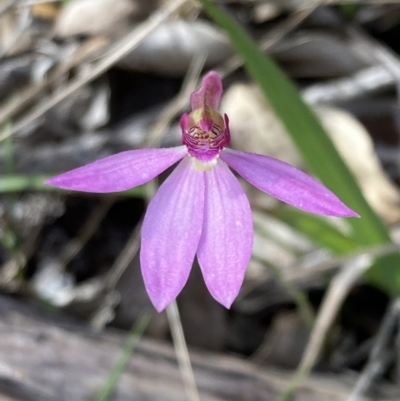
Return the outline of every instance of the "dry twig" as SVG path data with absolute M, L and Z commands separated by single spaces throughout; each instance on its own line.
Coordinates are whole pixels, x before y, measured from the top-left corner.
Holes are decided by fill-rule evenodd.
M 130 52 L 148 35 L 164 21 L 183 6 L 189 0 L 175 0 L 174 2 L 168 3 L 150 18 L 136 28 L 129 34 L 119 42 L 115 44 L 112 50 L 107 53 L 104 57 L 89 69 L 81 76 L 79 76 L 67 85 L 63 91 L 55 93 L 42 104 L 36 106 L 20 121 L 15 123 L 10 131 L 0 133 L 0 141 L 5 139 L 28 126 L 28 125 L 83 86 L 93 81 Z
M 7 53 L 11 51 L 31 23 L 32 21 L 30 10 L 29 8 L 25 8 L 20 14 L 18 20 L 18 21 L 14 30 L 12 39 L 9 42 L 6 47 L 3 48 L 0 53 L 0 59 L 6 55 Z
M 99 205 L 94 210 L 77 235 L 66 245 L 56 263 L 61 272 L 82 249 L 90 239 L 93 236 L 109 210 L 115 202 L 115 197 L 111 196 L 107 196 L 101 200 Z
M 393 332 L 393 331 L 400 316 L 400 298 L 397 298 L 389 307 L 378 332 L 375 343 L 371 351 L 368 362 L 360 376 L 354 388 L 347 401 L 359 401 L 361 396 L 366 393 L 378 375 L 382 374 L 384 367 L 389 363 L 386 347 L 388 346 L 389 338 Z
M 9 0 L 5 2 L 0 9 L 0 17 L 4 14 L 6 13 L 17 4 L 19 0 Z
M 124 248 L 112 266 L 104 281 L 103 288 L 105 295 L 102 302 L 91 319 L 91 326 L 98 330 L 103 329 L 113 316 L 113 311 L 118 301 L 114 295 L 114 289 L 122 275 L 139 250 L 140 238 L 141 222 L 139 222 L 133 231 Z
M 261 38 L 258 43 L 260 48 L 265 51 L 278 42 L 285 36 L 300 25 L 319 5 L 319 2 L 314 1 L 306 7 L 300 9 L 274 29 L 263 36 Z M 225 63 L 220 67 L 217 70 L 223 78 L 242 66 L 244 63 L 243 59 L 236 55 L 234 55 Z
M 95 54 L 105 46 L 105 42 L 100 41 L 97 39 L 89 39 L 81 44 L 72 56 L 71 60 L 61 64 L 45 81 L 39 84 L 35 84 L 28 87 L 22 91 L 14 98 L 0 108 L 0 124 L 4 123 L 13 118 L 19 113 L 30 105 L 43 91 L 61 79 L 70 70 L 88 59 Z
M 334 278 L 331 282 L 318 313 L 315 324 L 298 370 L 290 382 L 286 390 L 280 394 L 276 401 L 286 401 L 298 388 L 302 384 L 309 374 L 317 361 L 330 328 L 345 298 L 355 283 L 371 265 L 372 257 L 364 255 L 345 264 L 343 268 Z
M 350 76 L 311 85 L 302 90 L 303 99 L 311 104 L 326 103 L 328 104 L 347 101 L 391 87 L 396 83 L 395 78 L 391 72 L 385 67 L 381 65 L 377 65 L 361 70 Z

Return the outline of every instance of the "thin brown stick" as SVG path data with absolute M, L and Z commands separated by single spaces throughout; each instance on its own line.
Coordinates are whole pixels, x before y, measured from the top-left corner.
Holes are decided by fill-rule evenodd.
M 363 371 L 359 377 L 355 386 L 347 401 L 359 401 L 362 396 L 366 393 L 376 378 L 376 376 L 382 373 L 384 366 L 388 364 L 387 349 L 389 339 L 393 332 L 400 314 L 400 299 L 398 298 L 391 303 L 384 317 L 378 333 L 376 339 L 375 343 L 370 353 L 369 359 Z
M 307 7 L 300 9 L 274 29 L 263 36 L 261 38 L 258 42 L 260 48 L 265 51 L 278 42 L 285 36 L 297 27 L 320 5 L 319 2 L 314 2 Z M 234 55 L 220 67 L 217 70 L 223 78 L 225 77 L 243 65 L 244 61 L 238 55 Z
M 98 330 L 103 329 L 112 317 L 114 308 L 117 301 L 112 295 L 117 284 L 122 275 L 139 250 L 140 238 L 141 223 L 140 221 L 132 232 L 124 248 L 110 269 L 110 270 L 104 280 L 104 289 L 105 295 L 102 302 L 95 313 L 93 315 L 91 319 L 91 326 Z
M 89 83 L 101 75 L 117 62 L 138 46 L 140 42 L 163 22 L 184 5 L 189 0 L 175 0 L 174 2 L 168 3 L 150 18 L 136 28 L 122 40 L 114 46 L 114 48 L 109 52 L 89 70 L 68 84 L 68 86 L 62 91 L 54 94 L 42 104 L 36 106 L 20 121 L 15 123 L 11 129 L 7 132 L 0 133 L 0 141 L 5 139 L 26 127 L 53 107 L 65 99 L 70 95 L 83 86 Z
M 392 73 L 383 65 L 373 65 L 373 66 L 362 69 L 349 76 L 316 83 L 306 87 L 301 92 L 303 99 L 310 104 L 327 104 L 343 102 L 359 98 L 384 89 L 392 87 L 396 84 L 396 80 Z
M 33 84 L 19 92 L 13 99 L 9 101 L 0 108 L 0 124 L 4 124 L 30 105 L 41 93 L 61 78 L 73 68 L 85 61 L 98 52 L 105 46 L 105 42 L 99 41 L 97 39 L 89 39 L 81 44 L 81 45 L 72 56 L 72 60 L 69 60 L 57 67 L 53 73 L 43 82 L 39 84 Z
M 18 21 L 14 30 L 12 39 L 7 44 L 0 52 L 0 59 L 4 57 L 8 53 L 12 50 L 22 35 L 30 25 L 32 21 L 32 19 L 29 8 L 25 8 L 19 15 Z
M 335 276 L 330 285 L 319 310 L 314 327 L 299 367 L 297 371 L 284 392 L 279 395 L 276 401 L 285 401 L 289 399 L 305 380 L 311 371 L 318 359 L 328 332 L 345 298 L 355 283 L 371 265 L 372 258 L 366 255 L 362 255 L 356 259 L 352 260 L 345 264 L 342 270 Z
M 327 334 L 343 302 L 351 289 L 360 278 L 365 271 L 369 268 L 372 262 L 372 258 L 364 255 L 352 261 L 349 261 L 339 273 L 333 278 L 318 314 L 314 328 L 300 364 L 300 370 L 311 370 L 317 361 Z
M 44 219 L 42 219 L 35 228 L 31 231 L 29 236 L 16 252 L 15 255 L 0 266 L 0 288 L 6 292 L 18 292 L 24 284 L 18 278 L 19 273 L 25 268 L 28 261 L 36 249 L 44 223 Z
M 62 0 L 25 0 L 16 6 L 21 7 L 28 7 L 39 4 L 54 3 L 58 3 L 64 1 Z
M 330 271 L 336 268 L 336 266 L 343 266 L 361 257 L 378 258 L 398 252 L 400 252 L 400 244 L 396 243 L 389 243 L 380 245 L 363 249 L 350 253 L 347 255 L 335 257 L 319 262 L 307 267 L 307 269 L 301 267 L 296 269 L 290 269 L 295 271 L 290 276 L 290 280 L 299 280 L 305 277 L 311 276 L 318 272 L 322 273 Z
M 64 270 L 65 266 L 69 264 L 72 259 L 77 255 L 92 237 L 115 201 L 115 197 L 111 196 L 107 196 L 101 200 L 100 204 L 96 207 L 77 235 L 70 241 L 68 243 L 63 250 L 57 262 L 57 265 L 60 270 Z
M 0 17 L 4 14 L 6 13 L 17 4 L 19 0 L 9 0 L 4 3 L 0 9 Z

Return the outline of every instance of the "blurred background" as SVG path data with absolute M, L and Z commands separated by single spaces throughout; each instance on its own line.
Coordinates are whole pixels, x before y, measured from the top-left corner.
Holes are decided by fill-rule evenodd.
M 173 400 L 285 401 L 400 400 L 400 129 L 400 0 L 219 0 L 212 3 L 178 0 L 0 0 L 0 401 Z M 140 225 L 149 199 L 170 170 L 148 185 L 110 196 L 59 191 L 42 184 L 46 178 L 119 151 L 151 146 L 164 147 L 180 145 L 179 115 L 189 110 L 189 94 L 197 87 L 202 75 L 212 68 L 223 76 L 224 89 L 221 110 L 229 115 L 233 148 L 274 156 L 315 175 L 362 216 L 358 221 L 313 216 L 290 208 L 242 181 L 252 206 L 255 231 L 254 250 L 239 297 L 228 311 L 209 296 L 197 264 L 177 301 L 181 319 L 154 312 L 144 288 L 139 265 Z M 179 342 L 172 340 L 182 324 L 199 396 L 190 386 L 190 370 L 179 365 Z

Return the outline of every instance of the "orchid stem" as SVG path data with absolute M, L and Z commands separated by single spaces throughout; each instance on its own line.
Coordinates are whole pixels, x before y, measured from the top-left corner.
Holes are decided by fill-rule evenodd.
M 185 339 L 178 308 L 176 301 L 173 301 L 166 309 L 168 319 L 175 350 L 183 381 L 188 401 L 200 401 L 199 395 L 190 359 L 187 346 Z

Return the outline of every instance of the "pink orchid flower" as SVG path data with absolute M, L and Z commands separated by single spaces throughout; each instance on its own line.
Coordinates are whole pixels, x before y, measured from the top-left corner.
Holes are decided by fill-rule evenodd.
M 192 113 L 181 116 L 182 141 L 183 145 L 171 148 L 130 150 L 107 157 L 50 179 L 46 184 L 65 189 L 101 193 L 124 191 L 148 182 L 178 161 L 178 165 L 161 186 L 149 204 L 143 221 L 140 260 L 145 285 L 150 298 L 156 309 L 160 312 L 177 297 L 187 280 L 196 254 L 207 286 L 212 296 L 225 307 L 229 308 L 239 292 L 252 251 L 253 239 L 252 215 L 248 200 L 241 185 L 229 168 L 233 169 L 254 186 L 284 202 L 311 213 L 331 216 L 354 217 L 359 216 L 344 204 L 330 191 L 317 181 L 301 171 L 281 161 L 262 155 L 229 149 L 230 138 L 228 116 L 222 117 L 218 110 L 222 92 L 222 80 L 216 72 L 209 72 L 203 79 L 200 89 L 191 95 Z

